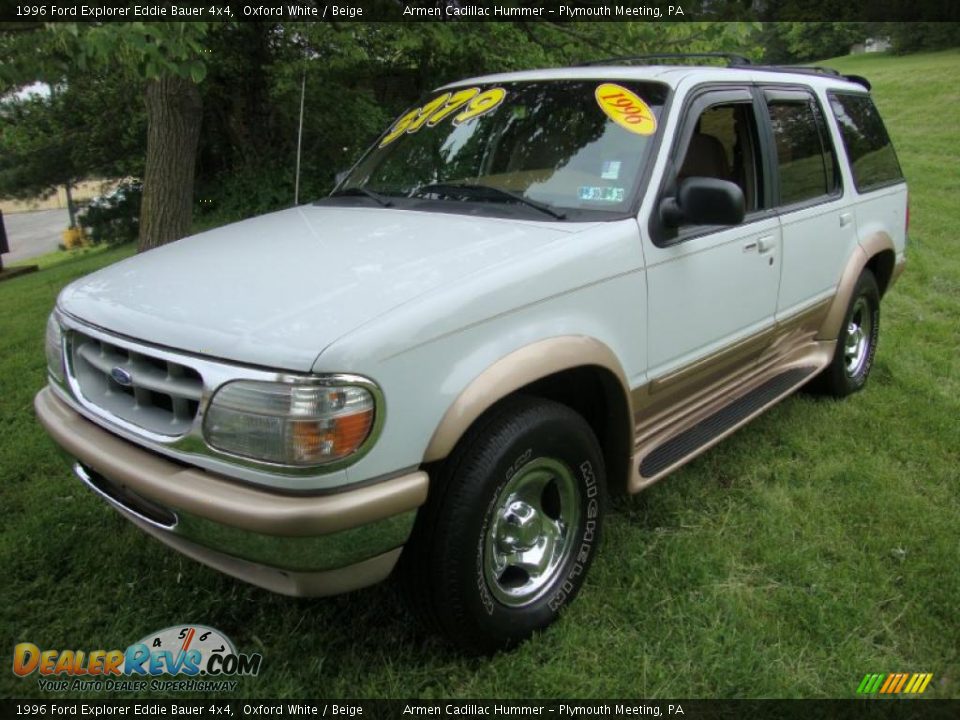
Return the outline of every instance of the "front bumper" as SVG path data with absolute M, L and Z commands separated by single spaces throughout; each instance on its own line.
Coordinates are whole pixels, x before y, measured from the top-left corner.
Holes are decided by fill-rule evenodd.
M 200 469 L 173 462 L 115 436 L 86 419 L 45 388 L 35 397 L 35 411 L 46 431 L 76 460 L 75 471 L 82 481 L 137 526 L 182 553 L 237 578 L 282 594 L 318 596 L 344 592 L 381 581 L 391 572 L 412 527 L 417 509 L 426 499 L 428 479 L 425 472 L 414 472 L 349 490 L 323 495 L 281 494 L 247 486 Z

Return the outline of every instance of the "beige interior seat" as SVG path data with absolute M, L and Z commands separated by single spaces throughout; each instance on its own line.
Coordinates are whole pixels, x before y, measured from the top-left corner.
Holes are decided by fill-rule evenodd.
M 691 138 L 684 161 L 679 174 L 681 180 L 690 177 L 707 177 L 728 180 L 730 179 L 730 169 L 726 153 L 722 143 L 715 136 L 703 133 L 695 133 Z

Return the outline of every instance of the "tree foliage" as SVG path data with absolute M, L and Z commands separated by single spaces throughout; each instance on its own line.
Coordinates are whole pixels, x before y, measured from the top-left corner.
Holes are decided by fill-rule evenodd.
M 839 54 L 863 37 L 861 23 L 783 23 L 762 27 L 757 23 L 574 23 L 526 22 L 476 23 L 245 23 L 161 23 L 57 24 L 28 33 L 0 33 L 0 87 L 8 90 L 38 78 L 54 84 L 61 92 L 50 100 L 8 105 L 0 143 L 0 193 L 27 194 L 43 186 L 48 189 L 64 179 L 104 174 L 143 176 L 149 151 L 145 137 L 151 120 L 143 102 L 164 80 L 167 93 L 156 107 L 179 107 L 201 131 L 196 152 L 178 167 L 196 167 L 196 191 L 186 202 L 201 211 L 203 224 L 265 212 L 293 203 L 301 88 L 305 89 L 300 195 L 301 202 L 329 190 L 335 173 L 350 166 L 390 120 L 436 86 L 467 76 L 545 66 L 563 66 L 614 56 L 662 52 L 734 52 L 760 59 L 768 47 L 767 60 L 798 61 Z M 149 199 L 161 175 L 144 183 L 144 209 L 168 206 L 171 196 L 159 205 Z M 190 227 L 181 221 L 176 231 L 157 234 L 162 242 Z
M 23 198 L 49 195 L 59 186 L 91 178 L 119 177 L 142 174 L 144 151 L 143 135 L 144 119 L 143 106 L 129 88 L 135 81 L 89 73 L 70 82 L 51 86 L 49 95 L 35 94 L 20 98 L 15 96 L 0 104 L 0 196 Z
M 852 45 L 863 42 L 868 36 L 867 23 L 857 22 L 778 22 L 765 24 L 761 34 L 764 41 L 764 60 L 773 63 L 795 63 L 808 62 L 847 54 Z

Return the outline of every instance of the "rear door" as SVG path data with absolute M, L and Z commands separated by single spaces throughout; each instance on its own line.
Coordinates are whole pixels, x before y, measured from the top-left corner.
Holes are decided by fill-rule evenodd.
M 795 87 L 765 87 L 762 92 L 765 108 L 765 119 L 771 140 L 774 182 L 773 201 L 780 214 L 782 245 L 781 281 L 776 311 L 777 321 L 783 321 L 834 296 L 842 272 L 857 243 L 856 219 L 849 193 L 845 193 L 832 137 L 827 127 L 825 111 L 816 95 L 810 89 Z

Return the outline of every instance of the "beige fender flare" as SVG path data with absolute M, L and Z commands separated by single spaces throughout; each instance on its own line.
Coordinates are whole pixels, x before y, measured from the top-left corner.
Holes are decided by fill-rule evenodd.
M 861 240 L 849 259 L 838 284 L 836 292 L 817 336 L 817 340 L 836 340 L 838 336 L 857 281 L 864 269 L 875 256 L 882 252 L 888 251 L 896 253 L 895 247 L 891 237 L 886 232 L 876 232 Z
M 462 436 L 483 412 L 505 397 L 531 383 L 562 371 L 584 366 L 598 366 L 609 371 L 618 379 L 628 406 L 628 418 L 633 417 L 629 386 L 625 373 L 616 355 L 608 346 L 593 338 L 585 336 L 560 336 L 539 341 L 518 349 L 499 359 L 473 379 L 448 408 L 431 438 L 424 456 L 425 463 L 439 460 L 448 456 Z

